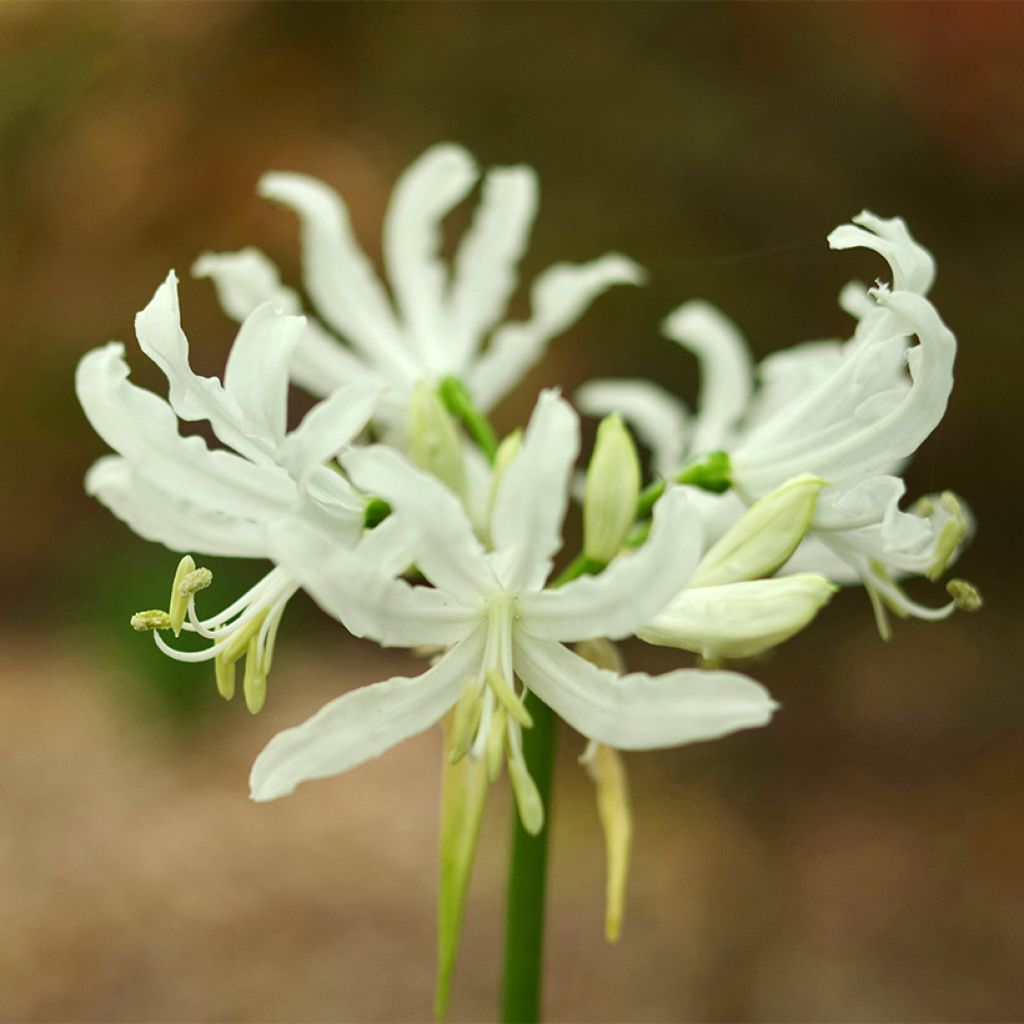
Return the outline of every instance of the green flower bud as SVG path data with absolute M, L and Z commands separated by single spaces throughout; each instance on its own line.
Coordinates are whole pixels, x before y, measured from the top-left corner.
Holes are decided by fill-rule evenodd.
M 804 474 L 785 483 L 750 508 L 705 555 L 690 581 L 689 587 L 705 587 L 761 578 L 770 575 L 788 560 L 805 535 L 813 517 L 817 496 L 825 482 L 809 474 Z
M 587 472 L 583 507 L 585 556 L 607 564 L 619 553 L 634 522 L 640 490 L 641 469 L 634 442 L 620 417 L 614 413 L 603 419 L 598 428 L 595 447 Z
M 459 433 L 455 421 L 434 389 L 423 381 L 413 388 L 409 409 L 410 427 L 410 447 L 412 458 L 417 465 L 436 476 L 456 494 L 462 496 L 465 491 L 465 474 Z

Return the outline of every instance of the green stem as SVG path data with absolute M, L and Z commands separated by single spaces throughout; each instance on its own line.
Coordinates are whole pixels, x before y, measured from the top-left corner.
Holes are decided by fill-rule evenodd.
M 502 1020 L 507 1024 L 534 1024 L 540 1019 L 541 973 L 543 949 L 548 833 L 547 823 L 538 835 L 532 836 L 523 828 L 517 813 L 513 812 L 513 831 L 507 893 L 504 972 L 502 994 Z M 549 819 L 557 722 L 554 712 L 531 692 L 525 700 L 534 725 L 523 733 L 523 749 L 527 767 L 535 783 Z
M 541 992 L 549 820 L 558 716 L 532 692 L 527 695 L 526 706 L 533 720 L 533 726 L 523 732 L 523 752 L 527 768 L 536 785 L 545 809 L 545 826 L 538 835 L 532 836 L 523 828 L 517 812 L 513 808 L 513 825 L 506 908 L 505 953 L 502 992 L 502 1020 L 507 1024 L 534 1024 L 539 1021 Z M 605 564 L 580 553 L 552 584 L 557 587 L 581 576 L 601 573 Z
M 476 407 L 471 395 L 461 380 L 455 377 L 446 377 L 439 386 L 438 393 L 448 411 L 462 421 L 468 432 L 484 453 L 490 463 L 494 463 L 499 443 L 497 436 L 484 414 Z

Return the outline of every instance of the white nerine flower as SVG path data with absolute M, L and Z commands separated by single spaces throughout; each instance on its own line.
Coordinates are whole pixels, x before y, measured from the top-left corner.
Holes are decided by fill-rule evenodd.
M 435 385 L 450 375 L 464 381 L 479 408 L 487 410 L 501 399 L 543 355 L 549 340 L 566 330 L 598 295 L 614 284 L 638 283 L 642 273 L 633 261 L 614 253 L 585 264 L 558 263 L 541 274 L 532 285 L 532 317 L 524 322 L 501 322 L 517 282 L 516 267 L 526 247 L 537 204 L 536 174 L 526 166 L 495 168 L 483 178 L 480 203 L 450 271 L 441 258 L 443 218 L 468 195 L 481 176 L 470 153 L 458 146 L 446 143 L 429 148 L 399 179 L 384 221 L 383 252 L 393 303 L 354 235 L 343 199 L 325 184 L 298 173 L 270 173 L 260 181 L 260 194 L 293 209 L 301 220 L 304 285 L 321 320 L 310 320 L 291 366 L 295 380 L 320 396 L 366 375 L 389 385 L 379 416 L 391 426 L 402 430 L 410 390 L 421 380 Z M 260 251 L 250 248 L 235 253 L 203 255 L 193 272 L 213 279 L 226 313 L 239 320 L 268 299 L 290 312 L 300 312 L 299 296 L 281 284 L 276 268 Z
M 358 435 L 374 411 L 380 390 L 363 384 L 341 390 L 311 409 L 294 431 L 286 432 L 288 362 L 305 326 L 302 318 L 280 314 L 271 304 L 262 304 L 246 318 L 231 349 L 223 382 L 195 375 L 189 364 L 188 342 L 181 328 L 176 279 L 172 273 L 135 320 L 139 346 L 164 372 L 170 385 L 168 401 L 130 383 L 122 344 L 111 343 L 85 354 L 77 369 L 75 389 L 93 429 L 119 454 L 100 458 L 87 473 L 86 488 L 139 535 L 177 550 L 224 556 L 267 557 L 265 525 L 282 517 L 299 515 L 330 529 L 338 544 L 355 545 L 362 528 L 365 504 L 340 473 L 324 465 Z M 252 709 L 260 707 L 276 631 L 287 601 L 299 586 L 285 570 L 277 567 L 228 608 L 201 621 L 195 614 L 194 594 L 211 582 L 188 558 L 176 574 L 168 620 L 143 616 L 132 623 L 141 628 L 185 628 L 213 641 L 207 650 L 187 653 L 174 650 L 154 631 L 155 642 L 168 655 L 186 661 L 217 659 L 218 684 L 225 695 L 233 691 L 234 663 L 246 656 L 246 697 Z M 205 420 L 228 450 L 210 449 L 200 437 L 180 435 L 178 422 Z
M 521 700 L 528 688 L 583 735 L 619 749 L 648 749 L 707 739 L 768 722 L 775 705 L 762 687 L 738 673 L 681 669 L 656 678 L 636 672 L 620 677 L 581 658 L 564 644 L 600 637 L 623 638 L 643 626 L 680 590 L 700 557 L 700 531 L 681 489 L 671 489 L 657 505 L 649 539 L 638 552 L 618 558 L 601 576 L 577 579 L 556 590 L 545 586 L 560 539 L 570 477 L 578 449 L 578 421 L 570 407 L 553 393 L 543 394 L 518 451 L 500 478 L 490 518 L 491 552 L 481 546 L 458 499 L 438 481 L 415 468 L 394 451 L 381 447 L 351 450 L 341 460 L 357 485 L 388 500 L 396 518 L 407 520 L 417 566 L 434 587 L 414 586 L 385 574 L 374 563 L 334 545 L 328 535 L 307 524 L 281 524 L 270 530 L 275 558 L 306 587 L 322 607 L 356 633 L 393 646 L 450 645 L 448 652 L 422 676 L 390 679 L 339 697 L 302 725 L 277 735 L 255 761 L 250 779 L 253 799 L 268 800 L 288 794 L 302 781 L 338 774 L 425 730 L 456 706 L 453 743 L 456 755 L 468 750 L 499 767 L 503 748 L 521 817 L 528 830 L 540 829 L 543 811 L 522 757 L 521 730 L 530 724 Z
M 828 236 L 832 248 L 866 247 L 881 253 L 890 264 L 894 287 L 848 285 L 841 297 L 842 306 L 859 320 L 853 336 L 848 342 L 813 342 L 773 355 L 758 366 L 759 389 L 755 391 L 753 366 L 744 340 L 733 324 L 706 303 L 688 302 L 664 321 L 665 334 L 699 356 L 703 375 L 700 412 L 691 418 L 672 395 L 640 382 L 596 382 L 580 390 L 580 406 L 596 415 L 618 408 L 653 449 L 658 470 L 670 477 L 687 459 L 712 449 L 729 452 L 734 492 L 723 496 L 702 495 L 697 499 L 707 530 L 717 536 L 750 504 L 798 473 L 813 473 L 830 484 L 818 501 L 811 530 L 786 571 L 817 570 L 840 582 L 864 581 L 872 596 L 900 613 L 932 618 L 948 615 L 954 605 L 932 610 L 911 601 L 892 580 L 910 573 L 933 574 L 949 560 L 969 529 L 969 514 L 952 500 L 908 513 L 898 507 L 906 488 L 899 476 L 904 464 L 942 419 L 951 389 L 956 341 L 925 295 L 935 275 L 933 259 L 911 236 L 900 218 L 886 220 L 865 212 Z

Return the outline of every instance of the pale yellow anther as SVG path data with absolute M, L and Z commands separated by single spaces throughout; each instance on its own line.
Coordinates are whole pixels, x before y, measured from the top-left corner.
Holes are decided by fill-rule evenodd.
M 259 656 L 258 637 L 254 636 L 250 641 L 246 654 L 246 661 L 243 682 L 243 689 L 246 705 L 251 714 L 256 715 L 262 710 L 266 699 L 267 687 L 267 679 Z
M 482 713 L 482 705 L 479 680 L 471 677 L 467 679 L 455 707 L 452 722 L 449 761 L 454 764 L 467 754 L 473 744 Z
M 187 612 L 190 595 L 181 591 L 182 582 L 197 568 L 193 559 L 190 555 L 185 555 L 180 559 L 172 584 L 168 612 L 171 626 L 176 637 L 180 635 Z
M 977 587 L 962 579 L 952 579 L 947 584 L 946 589 L 958 609 L 969 612 L 979 611 L 983 604 L 983 599 Z
M 201 590 L 208 588 L 212 584 L 213 578 L 212 571 L 204 567 L 199 567 L 186 574 L 181 581 L 179 587 L 180 594 L 186 598 Z
M 498 706 L 495 710 L 487 740 L 484 756 L 488 779 L 492 783 L 499 777 L 503 760 L 505 733 L 507 726 L 507 713 L 503 706 Z
M 236 688 L 236 661 L 228 662 L 219 654 L 215 659 L 215 673 L 217 690 L 224 699 L 229 701 L 233 698 Z
M 969 528 L 967 516 L 955 494 L 946 490 L 939 496 L 939 504 L 949 517 L 942 527 L 934 551 L 934 557 L 926 572 L 927 578 L 934 581 L 941 577 L 966 537 Z
M 528 728 L 533 726 L 532 718 L 519 697 L 514 691 L 508 681 L 501 673 L 494 669 L 488 669 L 486 673 L 486 680 L 500 703 L 512 718 L 522 726 Z
M 139 632 L 170 629 L 172 624 L 168 613 L 162 610 L 148 610 L 138 612 L 132 615 L 130 622 L 132 628 Z

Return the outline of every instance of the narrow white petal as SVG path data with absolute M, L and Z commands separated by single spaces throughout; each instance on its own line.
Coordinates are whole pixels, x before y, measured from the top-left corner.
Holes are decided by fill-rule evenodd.
M 305 416 L 297 428 L 288 435 L 281 449 L 281 456 L 297 479 L 304 479 L 313 467 L 335 457 L 352 443 L 366 425 L 379 403 L 381 392 L 380 386 L 369 381 L 360 381 L 341 388 L 314 406 Z
M 410 647 L 422 644 L 448 644 L 464 639 L 480 621 L 480 612 L 457 604 L 437 589 L 421 586 L 412 586 L 387 574 L 388 565 L 377 566 L 365 556 L 374 552 L 372 547 L 360 553 L 346 549 L 331 535 L 295 518 L 276 521 L 266 530 L 267 548 L 274 560 L 286 568 L 291 576 L 298 580 L 325 612 L 340 621 L 356 636 L 371 638 L 384 645 Z
M 201 437 L 180 437 L 176 416 L 165 400 L 130 383 L 121 343 L 111 343 L 85 354 L 76 370 L 76 392 L 90 423 L 103 440 L 131 463 L 135 471 L 159 487 L 225 513 L 255 520 L 289 509 L 296 499 L 295 485 L 278 466 L 256 465 L 229 452 L 208 449 Z
M 257 801 L 269 801 L 289 794 L 302 782 L 333 776 L 364 763 L 435 724 L 454 703 L 467 676 L 478 670 L 483 644 L 482 633 L 457 646 L 429 670 L 416 677 L 397 677 L 355 690 L 332 701 L 304 723 L 276 735 L 256 759 L 250 777 L 251 797 Z
M 749 351 L 742 336 L 734 324 L 708 303 L 694 300 L 680 307 L 667 317 L 662 326 L 663 333 L 695 354 L 700 363 L 701 377 L 700 409 L 693 426 L 692 451 L 696 453 L 726 447 L 736 424 L 748 405 L 752 388 L 752 369 Z
M 458 251 L 451 291 L 449 325 L 452 337 L 449 343 L 455 353 L 455 366 L 464 366 L 480 346 L 483 338 L 501 318 L 516 285 L 516 269 L 527 245 L 537 206 L 537 177 L 531 167 L 517 166 L 493 169 L 483 181 L 482 196 L 471 225 Z
M 266 545 L 258 525 L 247 519 L 208 508 L 181 494 L 165 490 L 134 472 L 130 464 L 120 456 L 104 456 L 89 469 L 85 479 L 85 491 L 95 497 L 140 537 L 161 543 L 175 552 L 185 551 L 215 556 L 266 557 Z
M 778 645 L 804 628 L 830 599 L 836 588 L 822 576 L 806 574 L 684 590 L 645 627 L 637 630 L 637 635 L 647 643 L 686 649 L 710 658 L 740 658 L 753 656 Z
M 619 254 L 609 254 L 585 264 L 559 263 L 549 268 L 536 279 L 531 290 L 532 316 L 527 322 L 505 324 L 496 331 L 487 350 L 469 371 L 467 383 L 477 403 L 486 410 L 498 403 L 544 355 L 548 342 L 576 321 L 597 296 L 615 284 L 639 284 L 644 274 L 636 263 Z
M 424 367 L 437 372 L 458 372 L 458 365 L 452 365 L 444 306 L 449 274 L 440 257 L 442 244 L 441 221 L 448 212 L 464 198 L 477 180 L 478 172 L 472 157 L 461 147 L 450 144 L 432 146 L 406 170 L 397 183 L 384 221 L 384 253 L 390 281 L 406 327 Z
M 282 284 L 276 267 L 263 253 L 253 247 L 230 253 L 205 253 L 195 263 L 191 271 L 195 277 L 208 277 L 213 281 L 221 306 L 229 316 L 241 323 L 258 305 L 270 300 L 285 313 L 299 314 L 303 313 L 301 301 L 294 290 Z M 336 388 L 371 373 L 369 368 L 321 325 L 308 317 L 306 326 L 292 360 L 292 374 L 297 383 L 312 393 L 321 396 L 328 395 Z
M 664 476 L 670 476 L 681 468 L 688 448 L 689 434 L 688 415 L 685 405 L 674 395 L 657 385 L 643 380 L 593 380 L 581 387 L 574 395 L 575 404 L 586 414 L 592 416 L 603 416 L 617 411 L 633 428 L 641 442 L 651 451 L 656 472 Z
M 286 430 L 289 369 L 293 354 L 306 326 L 305 317 L 280 314 L 270 301 L 256 308 L 243 322 L 228 356 L 224 378 L 224 390 L 242 412 L 245 432 L 255 439 L 272 439 L 276 446 L 283 440 Z
M 569 480 L 579 449 L 579 423 L 575 411 L 554 391 L 545 391 L 541 395 L 526 431 L 521 448 L 502 477 L 494 501 L 491 526 L 491 540 L 499 556 L 503 583 L 511 590 L 536 589 L 542 586 L 550 571 L 553 557 L 563 543 L 561 529 L 569 498 Z
M 468 603 L 496 588 L 497 582 L 489 566 L 487 558 L 457 497 L 435 478 L 413 466 L 395 451 L 379 444 L 367 448 L 352 449 L 342 457 L 342 462 L 354 482 L 366 493 L 380 497 L 387 501 L 397 513 L 404 515 L 417 534 L 416 563 L 431 582 L 457 599 Z
M 217 438 L 236 451 L 257 462 L 271 462 L 273 446 L 267 441 L 253 439 L 246 427 L 244 414 L 234 397 L 227 393 L 218 380 L 197 375 L 190 368 L 188 341 L 181 327 L 176 275 L 172 271 L 143 310 L 137 314 L 135 324 L 137 339 L 144 353 L 157 364 L 168 380 L 170 405 L 180 419 L 188 421 L 208 420 Z
M 326 321 L 362 352 L 368 363 L 402 379 L 415 379 L 416 369 L 405 348 L 387 297 L 370 262 L 354 237 L 345 204 L 339 195 L 323 183 L 303 175 L 287 173 L 270 173 L 260 180 L 260 195 L 292 208 L 298 215 L 302 226 L 303 272 L 306 289 Z
M 735 672 L 691 669 L 677 670 L 660 676 L 632 673 L 622 676 L 593 665 L 558 643 L 520 635 L 516 639 L 514 650 L 516 672 L 527 686 L 582 735 L 621 750 L 652 749 L 717 738 L 742 729 L 766 725 L 777 706 L 761 685 Z
M 521 629 L 533 636 L 568 642 L 604 637 L 615 639 L 626 637 L 648 622 L 685 586 L 701 555 L 702 539 L 700 524 L 682 488 L 672 488 L 656 505 L 651 532 L 647 541 L 637 552 L 620 556 L 601 575 L 577 579 L 558 589 L 521 594 L 518 601 Z

